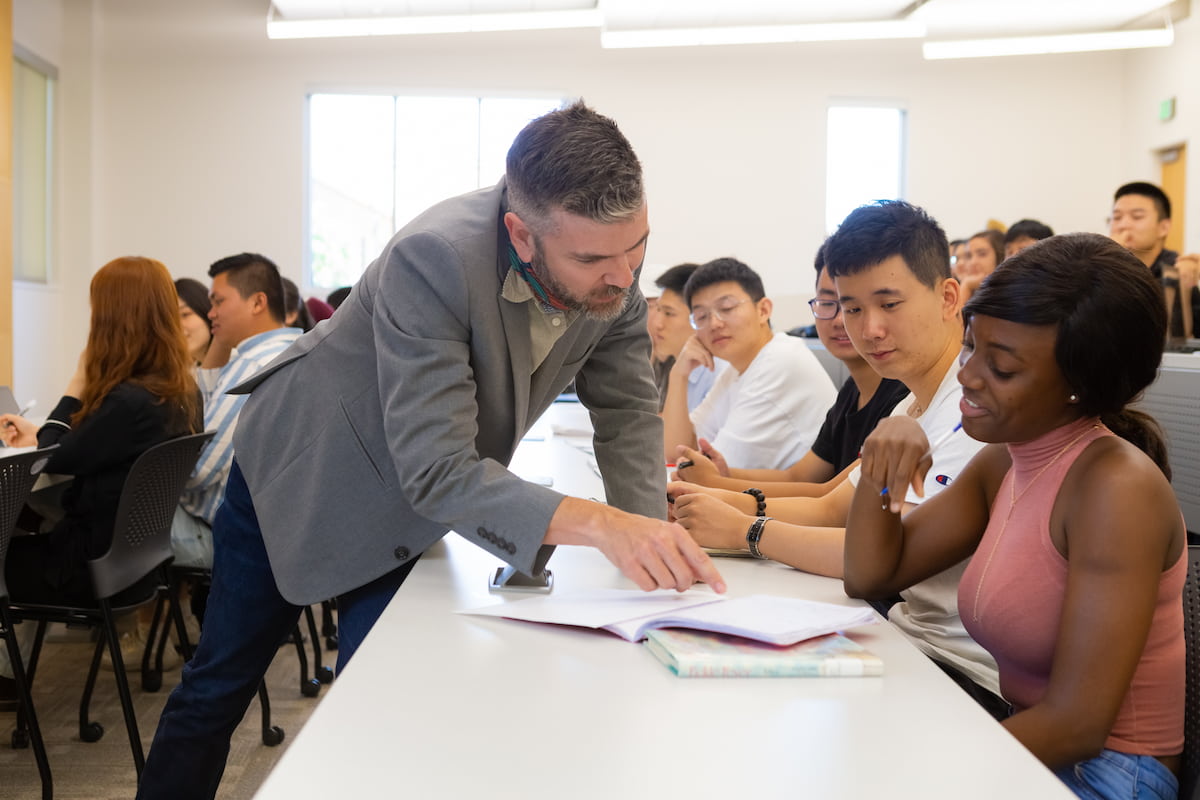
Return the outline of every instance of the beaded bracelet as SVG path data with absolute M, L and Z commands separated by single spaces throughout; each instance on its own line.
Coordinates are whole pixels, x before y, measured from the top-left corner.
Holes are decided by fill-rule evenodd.
M 756 502 L 756 508 L 755 515 L 760 516 L 764 515 L 766 511 L 766 496 L 762 490 L 755 488 L 749 488 L 741 492 L 755 498 Z
M 747 547 L 751 555 L 758 559 L 764 559 L 768 558 L 759 550 L 759 545 L 766 522 L 771 520 L 772 517 L 758 516 L 751 525 L 746 536 Z

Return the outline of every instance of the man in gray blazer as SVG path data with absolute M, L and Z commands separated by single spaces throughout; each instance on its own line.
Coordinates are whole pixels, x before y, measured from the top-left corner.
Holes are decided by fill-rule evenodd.
M 201 643 L 164 710 L 140 785 L 140 798 L 213 797 L 223 770 L 230 740 L 280 642 L 294 626 L 302 606 L 333 596 L 339 597 L 339 668 L 346 662 L 424 550 L 452 529 L 529 575 L 539 569 L 543 545 L 594 545 L 641 588 L 687 588 L 700 579 L 723 591 L 721 575 L 681 527 L 665 522 L 665 476 L 660 459 L 662 430 L 650 368 L 645 302 L 635 286 L 649 232 L 639 161 L 615 123 L 578 103 L 533 121 L 519 134 L 508 155 L 506 178 L 498 186 L 441 203 L 411 222 L 392 239 L 333 317 L 302 338 L 238 391 L 250 392 L 235 437 L 235 459 L 224 503 L 214 523 L 215 564 Z M 571 380 L 595 422 L 594 452 L 611 506 L 568 497 L 518 478 L 505 468 L 523 435 Z

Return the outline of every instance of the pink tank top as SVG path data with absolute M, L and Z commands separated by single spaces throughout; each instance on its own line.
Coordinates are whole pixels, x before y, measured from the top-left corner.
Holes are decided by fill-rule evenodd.
M 1050 537 L 1049 523 L 1053 505 L 1068 470 L 1082 451 L 1097 438 L 1114 435 L 1094 418 L 1073 422 L 1030 442 L 1008 445 L 1013 463 L 996 496 L 987 529 L 959 584 L 959 611 L 969 634 L 997 659 L 1002 695 L 1019 711 L 1040 702 L 1048 684 L 1065 596 L 1068 562 L 1056 549 Z M 1168 756 L 1181 752 L 1183 744 L 1185 674 L 1185 648 L 1181 594 L 1187 571 L 1186 547 L 1179 560 L 1162 574 L 1148 640 L 1105 747 L 1139 755 Z M 1005 527 L 1014 479 L 1018 500 Z

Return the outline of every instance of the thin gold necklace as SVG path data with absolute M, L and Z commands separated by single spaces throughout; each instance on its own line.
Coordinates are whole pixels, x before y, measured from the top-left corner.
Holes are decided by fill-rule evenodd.
M 1016 488 L 1017 477 L 1014 466 L 1010 490 L 1010 504 L 1002 527 L 992 544 L 976 587 L 973 610 L 973 620 L 979 623 L 979 598 L 994 555 L 1004 535 L 1016 505 L 1051 466 L 1055 464 L 1058 460 L 1089 433 L 1101 427 L 1100 423 L 1095 423 L 1077 436 L 1056 453 L 1054 457 L 1038 471 L 1025 487 L 1017 495 Z

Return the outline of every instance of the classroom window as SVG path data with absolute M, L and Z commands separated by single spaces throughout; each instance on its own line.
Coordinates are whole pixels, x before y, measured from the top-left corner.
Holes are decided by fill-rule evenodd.
M 532 119 L 561 106 L 562 98 L 441 97 L 349 94 L 313 94 L 309 96 L 308 265 L 310 282 L 315 287 L 330 288 L 353 284 L 396 231 L 423 210 L 441 200 L 496 183 L 503 176 L 506 153 L 515 135 Z
M 50 276 L 52 229 L 52 157 L 54 88 L 57 76 L 54 68 L 22 50 L 13 60 L 12 124 L 13 186 L 13 279 L 22 281 L 46 283 Z
M 850 211 L 863 204 L 880 199 L 900 199 L 904 197 L 905 110 L 896 107 L 856 105 L 833 105 L 828 110 L 827 124 L 826 201 L 826 233 L 833 233 Z

